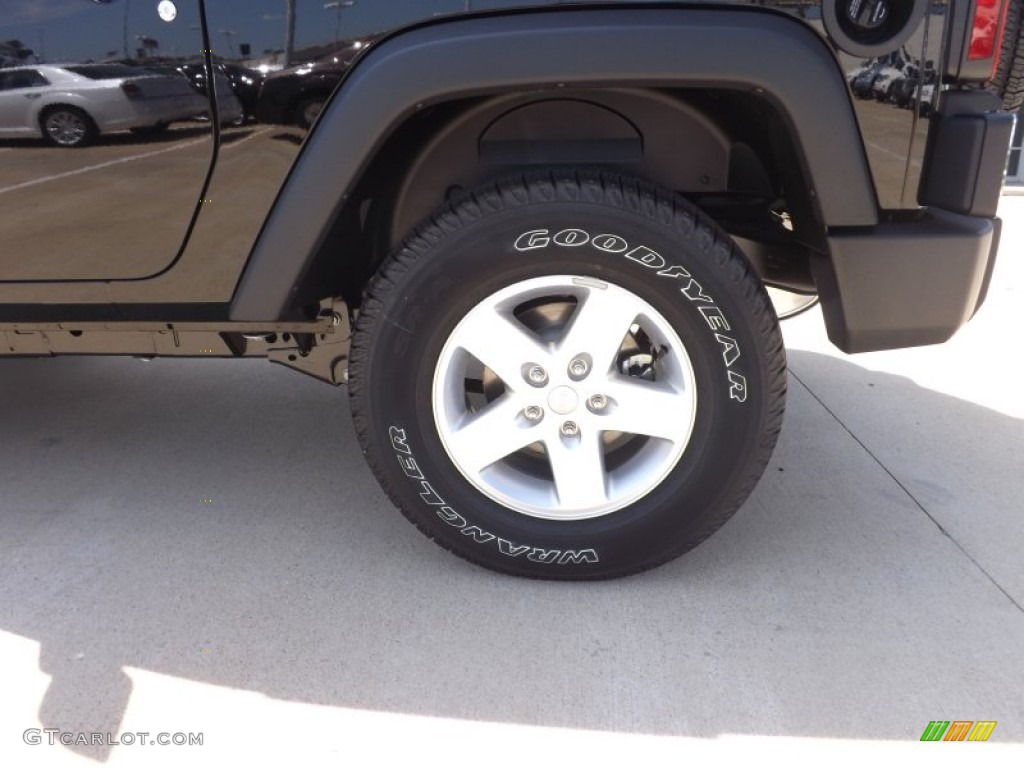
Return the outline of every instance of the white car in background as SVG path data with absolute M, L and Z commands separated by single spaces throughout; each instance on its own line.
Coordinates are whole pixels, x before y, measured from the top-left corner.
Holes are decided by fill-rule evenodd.
M 65 147 L 85 147 L 101 133 L 129 130 L 139 133 L 159 133 L 173 121 L 187 120 L 209 112 L 209 106 L 205 97 L 195 91 L 187 79 L 181 76 L 155 73 L 142 68 L 119 64 L 70 64 L 66 65 L 39 65 L 0 69 L 0 137 L 41 136 L 54 145 Z M 230 122 L 242 114 L 241 106 L 234 96 L 221 97 L 220 116 L 222 122 Z

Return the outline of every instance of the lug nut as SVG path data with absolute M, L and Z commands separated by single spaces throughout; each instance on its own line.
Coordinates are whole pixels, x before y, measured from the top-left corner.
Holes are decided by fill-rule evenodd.
M 579 428 L 575 421 L 567 421 L 562 424 L 561 429 L 562 436 L 573 437 L 579 434 Z
M 607 406 L 608 402 L 607 397 L 601 394 L 595 394 L 588 399 L 588 407 L 594 412 L 603 411 Z
M 548 376 L 545 370 L 539 365 L 532 365 L 527 368 L 526 373 L 526 378 L 529 383 L 535 386 L 542 386 L 548 381 Z
M 542 408 L 538 406 L 532 405 L 525 408 L 523 414 L 526 419 L 531 422 L 538 422 L 543 418 L 544 412 Z
M 589 371 L 589 365 L 586 359 L 582 357 L 577 357 L 571 361 L 568 368 L 570 376 L 574 378 L 583 378 Z

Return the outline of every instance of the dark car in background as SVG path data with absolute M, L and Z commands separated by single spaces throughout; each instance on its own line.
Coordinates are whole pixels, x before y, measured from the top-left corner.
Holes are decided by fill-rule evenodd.
M 920 107 L 923 115 L 925 111 L 927 102 L 930 102 L 930 94 L 934 92 L 934 86 L 937 80 L 937 74 L 932 60 L 927 61 L 923 72 L 919 61 L 915 60 L 913 64 L 907 66 L 904 77 L 898 79 L 892 86 L 889 97 L 889 102 L 902 109 L 913 109 L 918 103 L 918 89 L 920 85 L 924 94 L 924 88 L 928 88 L 928 99 L 922 98 Z
M 365 38 L 351 41 L 321 58 L 269 74 L 263 81 L 255 111 L 256 118 L 262 123 L 293 125 L 308 129 L 317 117 L 333 91 L 352 64 L 372 43 L 375 38 Z
M 227 82 L 232 92 L 240 103 L 243 111 L 243 120 L 248 120 L 254 118 L 261 85 L 265 76 L 259 71 L 235 64 L 219 63 L 215 65 L 217 76 L 223 76 Z M 197 62 L 183 65 L 179 69 L 200 93 L 206 94 L 206 78 L 205 69 L 202 63 Z
M 864 61 L 859 67 L 847 73 L 847 78 L 854 96 L 861 99 L 874 99 L 878 101 L 886 101 L 890 99 L 894 85 L 900 78 L 905 77 L 910 56 L 902 49 L 890 53 L 885 56 Z

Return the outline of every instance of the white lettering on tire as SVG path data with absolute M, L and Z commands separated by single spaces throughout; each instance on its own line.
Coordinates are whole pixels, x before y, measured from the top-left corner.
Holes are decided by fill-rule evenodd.
M 513 543 L 475 525 L 471 525 L 467 520 L 444 501 L 424 476 L 409 447 L 406 430 L 392 425 L 389 429 L 389 438 L 399 464 L 406 476 L 419 483 L 421 489 L 420 496 L 428 506 L 433 507 L 439 519 L 480 545 L 494 544 L 501 554 L 514 558 L 525 555 L 528 560 L 542 564 L 577 565 L 599 562 L 599 556 L 594 549 L 569 550 L 551 549 Z
M 606 234 L 601 234 L 592 239 L 592 243 L 596 249 L 609 253 L 622 253 L 628 249 L 628 243 L 622 238 L 616 235 Z
M 703 306 L 699 307 L 700 311 L 711 330 L 715 331 L 719 330 L 730 331 L 731 327 L 719 308 L 714 305 L 709 306 Z
M 536 230 L 523 233 L 515 242 L 514 247 L 519 251 L 526 251 L 546 247 L 550 242 L 550 238 L 546 237 L 548 230 Z
M 663 257 L 656 252 L 644 246 L 640 246 L 626 253 L 626 258 L 630 259 L 635 262 L 639 263 L 648 268 L 660 269 L 665 267 L 666 263 Z
M 590 237 L 588 233 L 579 229 L 565 229 L 556 234 L 552 240 L 557 245 L 564 247 L 578 247 L 586 244 L 590 241 Z
M 723 359 L 727 368 L 731 368 L 734 362 L 740 357 L 739 346 L 735 339 L 721 334 L 715 334 L 716 339 L 723 348 Z
M 629 244 L 622 236 L 606 233 L 591 237 L 586 231 L 576 228 L 566 228 L 551 236 L 548 229 L 531 230 L 521 234 L 514 243 L 514 248 L 520 252 L 538 249 L 552 244 L 562 247 L 578 247 L 589 243 L 599 250 L 607 253 L 622 254 L 629 260 L 646 268 L 656 270 L 656 276 L 686 281 L 679 291 L 698 309 L 723 350 L 722 355 L 730 387 L 729 398 L 743 404 L 747 399 L 747 382 L 744 376 L 731 369 L 742 354 L 737 340 L 719 332 L 732 331 L 731 325 L 713 297 L 706 293 L 704 287 L 681 265 L 669 265 L 661 254 L 643 245 L 630 248 Z
M 727 373 L 730 383 L 730 398 L 743 404 L 747 399 L 747 385 L 746 378 L 740 374 L 734 371 L 729 371 Z

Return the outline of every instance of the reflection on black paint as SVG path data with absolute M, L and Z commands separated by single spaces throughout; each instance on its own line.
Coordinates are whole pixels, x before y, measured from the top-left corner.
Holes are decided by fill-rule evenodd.
M 197 0 L 178 0 L 179 17 L 171 26 L 158 21 L 155 2 L 134 0 L 108 4 L 57 2 L 33 3 L 9 0 L 0 31 L 2 65 L 23 67 L 59 62 L 71 68 L 62 70 L 79 81 L 33 88 L 4 90 L 0 81 L 0 135 L 6 139 L 0 162 L 0 198 L 6 214 L 0 222 L 0 280 L 73 280 L 147 277 L 163 269 L 180 249 L 212 157 L 211 123 L 192 120 L 209 110 L 206 98 L 175 83 L 188 84 L 172 65 L 197 57 L 202 45 Z M 40 136 L 50 114 L 70 107 L 100 133 L 88 147 L 66 148 L 46 146 Z

